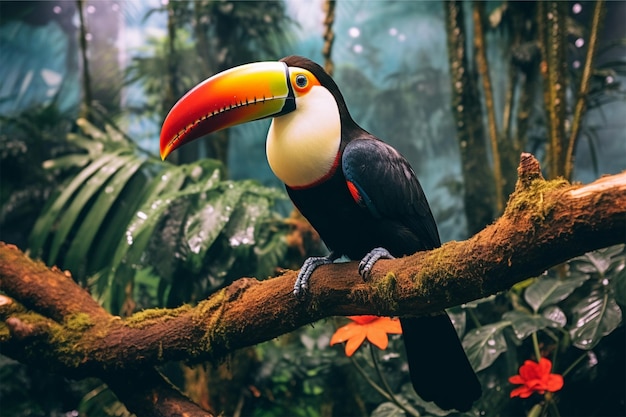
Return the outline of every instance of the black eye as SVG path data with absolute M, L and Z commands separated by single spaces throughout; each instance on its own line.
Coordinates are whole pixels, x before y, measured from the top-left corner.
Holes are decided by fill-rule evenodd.
M 301 74 L 295 77 L 295 82 L 297 86 L 297 87 L 302 88 L 306 87 L 308 83 L 308 80 L 306 76 Z

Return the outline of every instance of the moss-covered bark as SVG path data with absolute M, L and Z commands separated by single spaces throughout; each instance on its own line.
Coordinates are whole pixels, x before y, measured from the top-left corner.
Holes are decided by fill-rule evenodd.
M 164 380 L 152 367 L 168 361 L 183 360 L 192 363 L 217 359 L 234 350 L 268 340 L 328 316 L 362 314 L 399 315 L 423 315 L 499 292 L 526 278 L 538 275 L 547 268 L 591 250 L 623 242 L 626 228 L 626 173 L 604 177 L 587 186 L 574 186 L 562 180 L 544 181 L 536 158 L 524 153 L 519 168 L 517 185 L 501 218 L 466 241 L 447 243 L 441 247 L 399 259 L 378 261 L 369 282 L 364 282 L 358 274 L 356 262 L 322 266 L 312 276 L 309 296 L 304 299 L 293 297 L 292 290 L 297 271 L 289 271 L 278 278 L 262 281 L 250 278 L 242 278 L 195 306 L 144 311 L 124 320 L 108 314 L 64 272 L 31 260 L 14 246 L 0 244 L 0 345 L 3 353 L 20 361 L 75 377 L 95 376 L 104 379 L 131 410 L 140 415 L 165 415 L 191 409 L 198 415 L 209 415 L 184 397 Z

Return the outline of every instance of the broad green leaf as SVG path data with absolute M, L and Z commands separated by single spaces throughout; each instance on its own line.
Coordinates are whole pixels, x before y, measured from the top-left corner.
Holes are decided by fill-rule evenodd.
M 150 196 L 156 182 L 155 175 L 151 171 L 164 165 L 147 160 L 140 168 L 130 179 L 122 190 L 115 203 L 111 208 L 106 218 L 106 226 L 99 231 L 96 238 L 98 243 L 98 250 L 90 252 L 89 270 L 98 270 L 104 268 L 108 271 L 112 268 L 114 256 L 119 245 L 125 241 L 125 234 L 126 228 L 141 205 L 145 203 L 146 199 Z
M 200 194 L 206 193 L 216 187 L 218 183 L 220 174 L 218 170 L 214 170 L 210 176 L 203 176 L 205 181 L 198 183 L 194 183 L 179 190 L 172 192 L 164 192 L 155 199 L 148 202 L 138 210 L 134 219 L 127 228 L 126 233 L 126 247 L 121 246 L 115 254 L 116 261 L 118 256 L 123 256 L 124 262 L 133 268 L 139 268 L 141 265 L 141 259 L 157 225 L 158 225 L 163 215 L 168 211 L 175 201 L 182 201 L 196 198 Z M 162 181 L 170 185 L 172 179 L 169 175 L 177 176 L 175 172 L 171 172 L 160 177 Z M 115 267 L 116 263 L 112 269 L 112 274 L 115 274 Z M 184 167 L 183 172 L 187 172 Z M 171 256 L 175 256 L 172 252 Z
M 104 165 L 82 185 L 61 217 L 48 254 L 48 264 L 56 262 L 61 250 L 62 245 L 64 244 L 74 225 L 79 219 L 89 201 L 109 180 L 117 171 L 120 167 L 125 165 L 131 161 L 134 157 L 133 155 L 117 155 Z
M 573 326 L 570 330 L 573 345 L 581 349 L 589 350 L 596 346 L 603 336 L 605 336 L 612 332 L 620 323 L 622 319 L 622 311 L 615 301 L 614 297 L 610 292 L 609 287 L 601 283 L 597 283 L 588 295 L 577 303 L 572 309 L 573 317 Z
M 377 407 L 371 413 L 370 417 L 405 417 L 406 413 L 399 406 L 392 402 L 383 402 Z
M 60 213 L 68 204 L 74 193 L 93 175 L 113 159 L 120 155 L 117 153 L 104 155 L 91 163 L 67 184 L 51 206 L 43 212 L 34 225 L 30 238 L 30 248 L 35 256 L 41 256 L 41 251 L 50 232 Z
M 186 166 L 182 170 L 176 169 L 167 171 L 161 175 L 158 185 L 152 195 L 156 198 L 148 198 L 145 204 L 138 210 L 134 219 L 128 226 L 126 234 L 127 245 L 132 245 L 138 237 L 144 233 L 150 234 L 162 216 L 174 200 L 181 198 L 187 198 L 200 193 L 207 192 L 217 185 L 219 178 L 219 173 L 216 169 L 207 180 L 202 183 L 194 183 L 179 190 L 180 182 L 185 180 L 185 176 Z
M 157 307 L 158 288 L 160 280 L 158 277 L 151 273 L 151 268 L 148 267 L 137 271 L 134 277 L 134 292 L 133 299 L 142 303 L 142 307 L 145 308 Z M 150 303 L 146 303 L 147 300 Z
M 623 268 L 612 277 L 611 281 L 614 291 L 616 301 L 622 306 L 626 306 L 626 268 Z
M 523 340 L 536 331 L 550 327 L 555 327 L 555 323 L 542 315 L 536 314 L 531 314 L 516 310 L 510 311 L 503 314 L 502 319 L 510 322 L 515 335 L 519 340 Z
M 145 188 L 142 205 L 134 211 L 129 220 L 122 226 L 124 231 L 121 239 L 119 240 L 108 269 L 106 288 L 99 288 L 99 291 L 111 289 L 106 306 L 110 312 L 116 312 L 121 305 L 124 295 L 122 290 L 133 278 L 136 272 L 144 268 L 151 258 L 145 256 L 148 252 L 148 246 L 163 215 L 168 211 L 170 204 L 178 198 L 188 198 L 181 188 L 188 178 L 188 165 L 176 166 L 165 164 L 165 169 L 160 171 Z M 214 172 L 204 186 L 213 187 L 215 177 L 218 173 Z M 163 293 L 161 283 L 159 283 L 159 301 Z
M 161 195 L 167 192 L 171 193 L 179 191 L 185 180 L 185 176 L 184 167 L 171 165 L 168 165 L 168 167 L 157 175 L 146 187 L 146 195 L 143 203 L 137 211 L 133 215 L 125 226 L 125 236 L 118 244 L 112 259 L 110 271 L 111 275 L 114 275 L 117 268 L 125 257 L 129 249 L 133 244 L 139 245 L 137 234 L 138 223 L 143 223 L 147 218 L 147 211 L 160 200 Z M 149 239 L 144 239 L 145 241 L 139 252 L 142 253 Z
M 447 313 L 451 320 L 456 331 L 458 336 L 461 337 L 465 334 L 465 332 L 467 321 L 467 314 L 465 310 L 459 307 L 454 307 L 447 310 Z
M 468 332 L 463 339 L 463 344 L 469 360 L 473 368 L 477 372 L 490 366 L 498 357 L 502 353 L 506 351 L 507 347 L 506 341 L 504 337 L 503 330 L 511 324 L 509 321 L 502 321 L 486 325 Z
M 105 132 L 112 142 L 118 143 L 126 145 L 128 142 L 125 136 L 118 130 L 112 126 L 106 123 L 105 128 Z
M 87 119 L 83 118 L 76 119 L 76 123 L 84 133 L 92 138 L 97 141 L 101 142 L 105 142 L 110 141 L 106 134 L 99 129 L 88 121 Z
M 474 300 L 470 302 L 463 304 L 462 307 L 467 308 L 478 308 L 479 305 L 485 303 L 489 303 L 494 301 L 496 297 L 495 295 L 491 295 L 480 299 Z
M 84 395 L 77 407 L 78 411 L 80 411 L 81 415 L 90 415 L 125 417 L 130 417 L 135 415 L 130 413 L 111 390 L 104 384 L 101 384 L 94 387 Z
M 110 295 L 110 287 L 108 284 L 108 271 L 102 270 L 93 274 L 89 277 L 87 281 L 87 285 L 93 298 L 100 304 L 108 310 L 106 306 L 108 299 Z
M 412 405 L 416 405 L 425 411 L 426 415 L 442 417 L 451 414 L 454 410 L 443 410 L 433 403 L 434 402 L 424 400 L 416 394 L 412 384 L 406 383 L 402 385 L 398 398 L 405 408 L 413 411 L 412 415 L 421 415 Z
M 104 150 L 104 146 L 102 142 L 91 140 L 79 135 L 70 132 L 67 136 L 67 141 L 87 151 L 88 154 L 91 159 L 95 159 L 103 155 Z
M 98 193 L 95 203 L 91 205 L 88 212 L 82 221 L 66 254 L 64 260 L 64 267 L 71 269 L 76 269 L 81 270 L 78 266 L 87 262 L 88 256 L 96 235 L 102 226 L 106 227 L 104 220 L 111 208 L 130 179 L 145 161 L 133 156 L 121 167 Z
M 288 249 L 287 243 L 285 239 L 285 234 L 275 231 L 270 233 L 270 237 L 258 238 L 257 243 L 254 247 L 254 253 L 257 259 L 257 267 L 254 276 L 260 279 L 273 276 L 276 268 L 285 257 Z
M 541 313 L 541 315 L 551 322 L 550 327 L 557 328 L 563 328 L 567 323 L 567 317 L 565 313 L 556 305 L 546 307 Z
M 602 276 L 606 275 L 611 270 L 620 267 L 626 260 L 626 254 L 624 253 L 625 245 L 616 245 L 588 253 L 584 255 L 573 259 L 569 262 L 578 270 L 590 274 L 596 273 Z
M 71 154 L 48 160 L 43 162 L 43 168 L 45 169 L 54 170 L 59 169 L 63 170 L 72 167 L 83 167 L 92 159 L 90 155 L 84 154 Z
M 197 273 L 202 268 L 206 254 L 209 249 L 231 218 L 243 194 L 243 190 L 239 187 L 235 187 L 232 183 L 228 183 L 222 190 L 213 192 L 203 205 L 186 219 L 184 229 L 184 242 L 189 249 L 186 263 L 192 272 Z
M 538 312 L 542 308 L 560 302 L 569 296 L 574 290 L 582 285 L 589 277 L 587 274 L 581 274 L 573 273 L 565 279 L 560 279 L 549 277 L 541 277 L 526 289 L 524 296 L 527 303 L 532 307 L 534 312 Z

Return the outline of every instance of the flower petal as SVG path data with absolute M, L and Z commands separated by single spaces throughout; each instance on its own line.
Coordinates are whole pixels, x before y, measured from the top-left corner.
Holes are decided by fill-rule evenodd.
M 345 348 L 345 353 L 348 357 L 352 356 L 357 349 L 358 349 L 365 339 L 366 335 L 365 332 L 364 332 L 350 338 L 347 342 Z
M 530 360 L 526 360 L 523 365 L 519 369 L 519 375 L 525 380 L 529 380 L 538 378 L 540 374 L 537 370 L 539 364 Z
M 375 322 L 371 324 L 383 330 L 389 334 L 402 334 L 402 330 L 400 320 L 396 318 L 385 317 L 381 317 Z
M 564 381 L 562 376 L 558 374 L 550 374 L 545 385 L 545 389 L 548 391 L 553 392 L 560 390 L 563 386 L 564 385 Z
M 525 380 L 519 375 L 514 375 L 509 378 L 509 382 L 513 384 L 524 384 L 525 382 Z
M 521 386 L 511 391 L 510 396 L 512 398 L 518 396 L 521 398 L 527 398 L 531 395 L 533 391 L 529 389 L 525 386 Z
M 358 325 L 354 323 L 349 323 L 336 330 L 331 338 L 330 343 L 331 346 L 335 344 L 343 342 L 362 333 L 365 337 L 366 331 L 363 327 Z
M 364 315 L 360 316 L 349 316 L 348 318 L 356 323 L 360 325 L 364 325 L 376 321 L 381 318 L 379 316 L 371 315 Z
M 367 339 L 373 344 L 382 350 L 386 349 L 388 345 L 388 337 L 386 332 L 382 329 L 373 325 L 369 325 L 367 331 Z
M 537 368 L 537 372 L 539 373 L 539 376 L 544 376 L 550 374 L 551 369 L 552 367 L 552 363 L 549 359 L 542 357 L 539 361 Z

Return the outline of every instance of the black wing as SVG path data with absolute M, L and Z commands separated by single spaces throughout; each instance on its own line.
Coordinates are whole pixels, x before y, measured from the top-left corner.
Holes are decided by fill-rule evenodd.
M 425 246 L 424 250 L 440 246 L 440 240 L 436 225 L 423 190 L 412 168 L 406 159 L 391 146 L 379 140 L 372 138 L 370 139 L 355 139 L 347 144 L 342 155 L 342 164 L 344 175 L 357 191 L 360 198 L 360 204 L 369 211 L 375 217 L 399 222 L 413 232 Z

